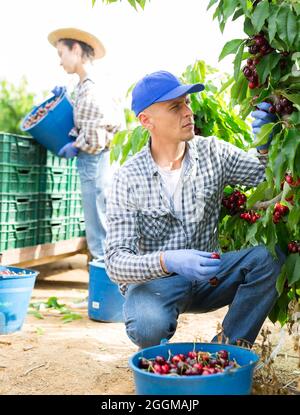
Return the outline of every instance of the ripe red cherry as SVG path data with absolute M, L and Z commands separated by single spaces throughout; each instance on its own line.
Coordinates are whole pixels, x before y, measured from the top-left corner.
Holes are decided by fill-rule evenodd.
M 162 366 L 160 364 L 156 363 L 153 365 L 154 372 L 158 374 L 162 374 Z
M 197 353 L 193 351 L 189 351 L 191 352 L 188 352 L 188 357 L 192 359 L 196 359 L 197 357 Z
M 165 358 L 161 356 L 156 356 L 155 361 L 157 363 L 161 364 L 161 365 L 165 363 Z
M 172 363 L 177 364 L 180 362 L 184 361 L 185 360 L 185 356 L 182 354 L 177 354 L 179 355 L 174 355 L 172 358 Z
M 161 374 L 168 374 L 170 371 L 170 366 L 166 363 L 162 365 L 161 368 Z
M 220 254 L 216 252 L 215 252 L 211 254 L 211 258 L 214 259 L 220 259 Z
M 228 359 L 228 352 L 225 350 L 221 350 L 218 352 L 218 356 L 223 359 Z

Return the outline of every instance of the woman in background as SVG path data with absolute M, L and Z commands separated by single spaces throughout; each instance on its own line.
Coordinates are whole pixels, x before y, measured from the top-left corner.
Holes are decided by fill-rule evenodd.
M 65 145 L 59 152 L 59 156 L 69 158 L 77 157 L 76 163 L 80 178 L 81 184 L 82 202 L 85 221 L 87 243 L 92 259 L 98 262 L 104 262 L 104 244 L 106 233 L 106 218 L 105 214 L 106 196 L 112 175 L 112 168 L 110 164 L 110 158 L 109 145 L 113 135 L 118 130 L 116 126 L 108 125 L 98 102 L 96 86 L 88 71 L 88 66 L 93 60 L 102 58 L 105 54 L 105 49 L 100 40 L 90 33 L 74 28 L 63 28 L 51 32 L 48 37 L 49 42 L 56 48 L 60 59 L 60 63 L 68 74 L 78 74 L 79 81 L 74 91 L 74 121 L 75 127 L 70 131 L 69 135 L 74 137 L 74 141 Z M 56 87 L 53 92 L 60 95 L 61 87 Z

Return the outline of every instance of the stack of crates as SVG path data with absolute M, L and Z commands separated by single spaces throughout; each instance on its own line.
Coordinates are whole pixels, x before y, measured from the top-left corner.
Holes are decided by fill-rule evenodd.
M 38 240 L 40 244 L 48 243 L 80 237 L 85 235 L 85 230 L 82 205 L 81 200 L 80 181 L 76 166 L 76 159 L 67 159 L 58 157 L 46 149 L 42 148 L 40 179 L 39 229 L 39 233 Z
M 40 147 L 34 140 L 29 137 L 23 136 L 17 136 L 12 134 L 0 133 L 0 252 L 6 250 L 10 249 L 36 245 L 38 241 L 38 215 L 39 193 L 39 175 Z
M 71 239 L 85 235 L 85 229 L 81 199 L 80 182 L 75 163 L 75 159 L 69 160 L 55 156 L 30 137 L 4 133 L 0 133 L 0 251 Z

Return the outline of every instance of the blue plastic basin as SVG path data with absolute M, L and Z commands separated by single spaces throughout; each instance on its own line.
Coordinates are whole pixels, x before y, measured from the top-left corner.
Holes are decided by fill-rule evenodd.
M 110 280 L 106 272 L 104 265 L 96 262 L 90 262 L 89 284 L 88 307 L 88 317 L 94 320 L 106 322 L 123 322 L 123 310 L 124 298 L 119 291 L 118 286 Z
M 64 92 L 60 97 L 58 103 L 47 112 L 43 118 L 29 128 L 25 128 L 24 125 L 28 118 L 36 113 L 40 107 L 44 107 L 46 103 L 52 101 L 55 97 L 53 96 L 36 107 L 25 117 L 21 124 L 21 129 L 31 134 L 39 143 L 52 152 L 57 155 L 60 149 L 66 144 L 73 141 L 71 137 L 68 135 L 70 131 L 74 126 L 73 113 L 73 106 L 67 94 Z
M 13 276 L 1 275 L 1 268 L 0 271 L 0 334 L 5 334 L 17 331 L 21 329 L 25 318 L 35 282 L 38 272 L 14 267 L 6 267 L 6 269 L 19 273 L 22 273 L 22 275 Z
M 260 357 L 255 353 L 247 349 L 232 345 L 216 343 L 168 343 L 143 349 L 134 354 L 129 360 L 129 365 L 133 372 L 136 390 L 137 395 L 249 395 L 251 392 L 254 368 Z M 159 355 L 168 358 L 170 351 L 173 355 L 181 353 L 185 354 L 195 349 L 197 351 L 206 351 L 212 353 L 222 350 L 227 350 L 230 354 L 230 359 L 235 359 L 241 367 L 229 370 L 221 373 L 208 375 L 184 376 L 174 376 L 153 374 L 139 368 L 139 357 L 143 357 L 149 359 L 154 358 Z

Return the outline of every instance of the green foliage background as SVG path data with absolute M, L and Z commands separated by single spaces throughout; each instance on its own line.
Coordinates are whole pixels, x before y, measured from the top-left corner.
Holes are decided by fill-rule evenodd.
M 20 123 L 24 116 L 29 113 L 34 105 L 36 94 L 28 92 L 28 83 L 24 76 L 21 80 L 19 85 L 15 85 L 5 80 L 0 80 L 0 131 L 12 133 L 26 135 L 20 128 Z

